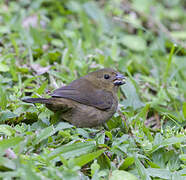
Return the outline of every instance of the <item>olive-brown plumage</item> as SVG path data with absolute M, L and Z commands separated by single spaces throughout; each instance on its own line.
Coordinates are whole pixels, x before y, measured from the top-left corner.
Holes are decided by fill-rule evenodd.
M 57 89 L 51 94 L 51 98 L 45 99 L 47 98 L 29 98 L 23 99 L 24 102 L 33 103 L 42 103 L 46 105 L 46 107 L 54 112 L 59 112 L 62 120 L 65 120 L 78 127 L 93 127 L 98 126 L 102 124 L 111 118 L 116 111 L 118 106 L 117 91 L 119 86 L 125 83 L 124 76 L 120 74 L 116 71 L 110 68 L 105 68 L 92 72 L 85 76 L 73 81 L 68 85 Z

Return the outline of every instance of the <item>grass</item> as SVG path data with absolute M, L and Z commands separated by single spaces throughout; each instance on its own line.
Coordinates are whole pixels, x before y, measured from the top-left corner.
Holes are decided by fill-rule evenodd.
M 129 1 L 112 0 L 104 1 L 73 0 L 63 1 L 52 0 L 14 1 L 1 1 L 0 3 L 0 179 L 63 179 L 67 180 L 78 179 L 120 179 L 124 177 L 122 173 L 126 171 L 138 179 L 147 180 L 173 179 L 181 180 L 186 178 L 186 133 L 185 129 L 186 123 L 186 51 L 185 47 L 186 39 L 186 22 L 184 0 L 171 1 L 139 0 Z M 103 128 L 77 128 L 65 122 L 60 122 L 53 117 L 53 113 L 42 105 L 38 104 L 36 106 L 24 103 L 20 99 L 27 96 L 36 97 L 49 97 L 48 93 L 56 88 L 90 72 L 103 67 L 113 67 L 127 76 L 127 84 L 122 86 L 118 95 L 120 101 L 119 110 L 109 122 Z M 127 180 L 134 178 L 125 176 Z

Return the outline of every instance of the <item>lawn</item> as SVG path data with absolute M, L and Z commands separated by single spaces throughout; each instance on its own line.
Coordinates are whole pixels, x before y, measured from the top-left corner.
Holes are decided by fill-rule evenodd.
M 163 1 L 151 0 L 56 0 L 0 0 L 0 6 L 0 179 L 7 180 L 13 179 L 34 180 L 60 179 L 69 180 L 107 179 L 114 180 L 186 180 L 186 12 L 185 0 Z M 120 88 L 118 93 L 119 103 L 118 111 L 104 126 L 95 128 L 78 128 L 66 122 L 59 121 L 53 113 L 40 103 L 35 105 L 22 102 L 21 99 L 27 97 L 48 97 L 53 90 L 93 71 L 105 67 L 112 67 L 127 77 L 127 83 Z

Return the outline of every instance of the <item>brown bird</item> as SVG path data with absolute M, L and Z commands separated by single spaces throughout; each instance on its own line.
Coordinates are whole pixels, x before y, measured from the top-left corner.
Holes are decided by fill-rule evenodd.
M 31 103 L 41 103 L 46 105 L 46 107 L 54 112 L 59 112 L 62 119 L 69 122 L 74 125 L 78 127 L 93 127 L 98 126 L 104 123 L 111 118 L 116 111 L 118 106 L 117 91 L 119 86 L 125 84 L 125 77 L 121 74 L 114 70 L 110 68 L 105 68 L 90 73 L 85 76 L 73 81 L 68 85 L 57 89 L 51 94 L 51 98 L 29 98 L 23 99 L 24 102 Z

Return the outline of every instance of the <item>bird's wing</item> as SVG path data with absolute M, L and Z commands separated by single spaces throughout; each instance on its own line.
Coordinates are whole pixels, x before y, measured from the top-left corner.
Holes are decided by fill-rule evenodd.
M 68 85 L 57 89 L 51 94 L 52 97 L 65 98 L 73 100 L 79 102 L 79 103 L 95 107 L 99 109 L 104 110 L 111 108 L 111 107 L 113 103 L 113 98 L 112 93 L 107 91 L 95 88 L 88 80 L 84 79 L 79 79 L 74 81 Z

